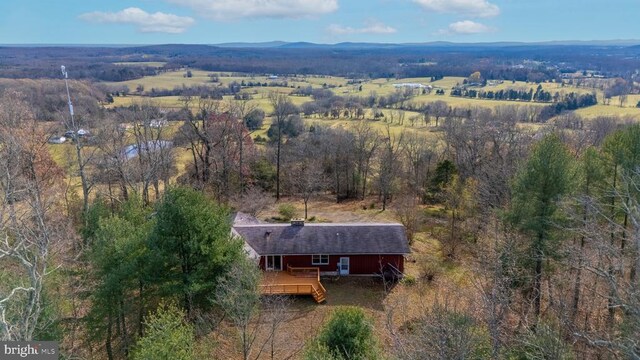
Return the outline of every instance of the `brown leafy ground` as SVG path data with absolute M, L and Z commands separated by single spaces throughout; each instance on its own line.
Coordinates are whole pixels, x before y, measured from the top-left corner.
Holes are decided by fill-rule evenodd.
M 381 204 L 377 201 L 377 197 L 369 197 L 365 200 L 345 201 L 336 204 L 335 197 L 329 196 L 320 196 L 309 202 L 308 209 L 308 217 L 316 222 L 342 222 L 346 223 L 355 222 L 398 222 L 392 210 L 381 211 Z M 268 220 L 278 215 L 278 205 L 288 203 L 294 205 L 298 211 L 299 216 L 304 216 L 304 205 L 301 199 L 283 197 L 279 203 L 272 205 L 259 215 L 260 220 Z

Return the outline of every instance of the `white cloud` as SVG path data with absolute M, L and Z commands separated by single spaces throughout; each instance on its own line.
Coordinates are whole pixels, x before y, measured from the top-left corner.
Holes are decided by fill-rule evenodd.
M 416 3 L 420 5 L 427 10 L 442 13 L 451 13 L 460 15 L 474 17 L 491 17 L 496 16 L 501 12 L 497 5 L 493 4 L 486 0 L 412 0 Z
M 448 35 L 454 34 L 459 35 L 465 35 L 483 33 L 490 32 L 494 31 L 494 29 L 483 24 L 468 20 L 455 22 L 450 24 L 447 29 L 440 30 L 437 34 Z
M 333 12 L 338 9 L 338 0 L 164 0 L 177 5 L 187 6 L 191 8 L 200 15 L 219 21 L 230 20 L 234 20 L 242 18 L 300 18 L 324 14 Z
M 397 32 L 397 29 L 379 22 L 375 21 L 370 21 L 365 23 L 365 26 L 360 28 L 355 28 L 336 24 L 332 24 L 328 26 L 327 30 L 330 34 L 335 35 L 363 34 L 392 34 Z
M 81 19 L 89 22 L 106 23 L 114 23 L 135 25 L 140 32 L 146 32 L 182 33 L 196 22 L 192 17 L 185 17 L 159 12 L 150 14 L 139 8 L 131 7 L 118 12 L 92 12 L 83 14 L 78 17 Z

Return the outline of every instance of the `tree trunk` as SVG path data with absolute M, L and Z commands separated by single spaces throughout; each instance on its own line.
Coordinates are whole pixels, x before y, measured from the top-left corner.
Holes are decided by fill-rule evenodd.
M 89 208 L 89 187 L 88 183 L 84 169 L 85 163 L 84 165 L 81 149 L 82 151 L 82 145 L 80 144 L 80 140 L 76 133 L 76 152 L 79 171 L 79 176 L 80 176 L 83 195 L 83 222 L 87 227 L 88 223 L 87 215 Z
M 143 297 L 144 289 L 144 285 L 142 280 L 139 280 L 139 302 L 138 323 L 138 334 L 141 338 L 144 334 L 144 301 Z
M 108 316 L 107 332 L 107 336 L 105 340 L 105 346 L 108 357 L 109 360 L 113 360 L 114 359 L 112 346 L 112 317 L 110 312 Z
M 541 249 L 536 249 L 535 270 L 533 289 L 534 313 L 535 317 L 533 327 L 534 332 L 537 327 L 538 320 L 541 312 L 541 291 L 542 273 L 543 253 Z M 542 239 L 539 240 L 542 241 Z
M 581 270 L 583 260 L 582 259 L 582 254 L 585 242 L 584 236 L 582 236 L 581 239 L 580 253 L 578 262 L 577 266 L 577 270 L 574 288 L 573 301 L 572 305 L 571 322 L 574 323 L 578 312 L 580 295 L 581 283 L 581 278 L 582 268 Z
M 276 165 L 276 201 L 279 201 L 280 197 L 280 167 L 281 145 L 281 128 L 280 121 L 278 121 L 278 140 L 277 144 Z

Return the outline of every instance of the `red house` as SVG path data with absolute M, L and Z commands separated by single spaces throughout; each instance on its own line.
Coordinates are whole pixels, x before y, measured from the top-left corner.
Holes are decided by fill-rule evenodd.
M 280 271 L 292 268 L 318 268 L 320 274 L 357 275 L 379 276 L 389 272 L 397 274 L 404 272 L 404 258 L 410 251 L 404 227 L 400 224 L 370 223 L 320 223 L 306 224 L 300 220 L 294 220 L 289 224 L 235 224 L 232 229 L 244 239 L 246 250 L 259 260 L 260 266 L 264 271 Z

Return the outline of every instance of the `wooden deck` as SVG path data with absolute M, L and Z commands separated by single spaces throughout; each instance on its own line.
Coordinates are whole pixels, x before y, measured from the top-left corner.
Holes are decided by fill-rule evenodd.
M 312 295 L 316 302 L 320 303 L 326 300 L 326 290 L 320 282 L 319 268 L 300 268 L 288 267 L 286 271 L 271 271 L 264 274 L 260 290 L 262 294 L 277 294 L 300 295 Z

